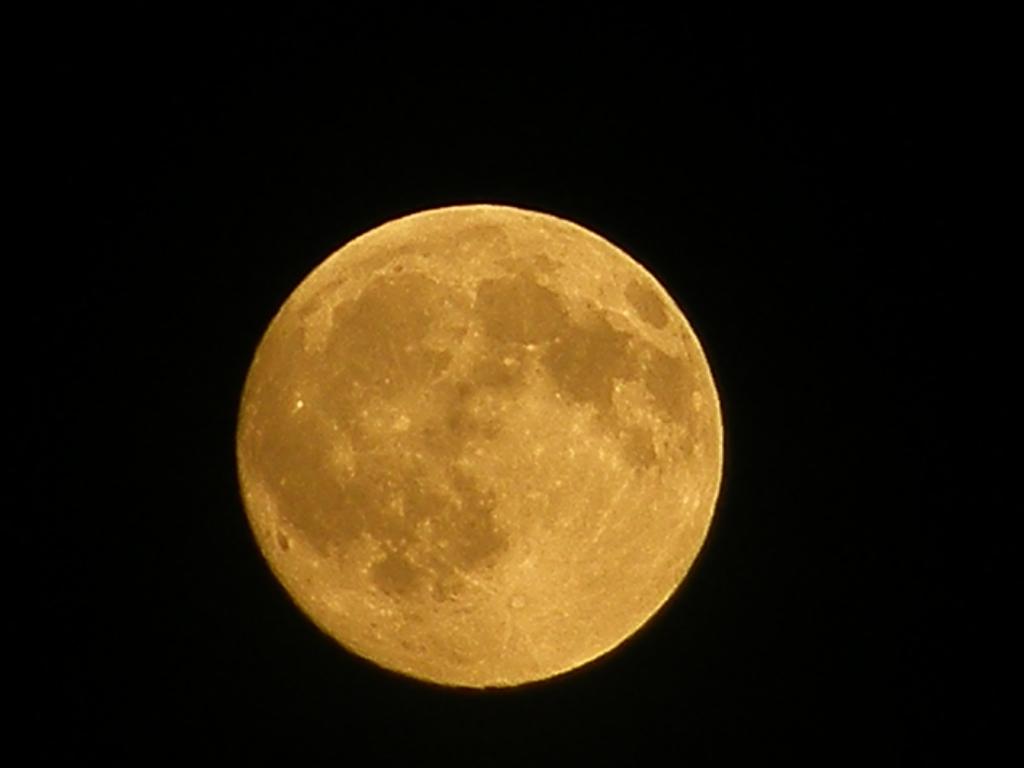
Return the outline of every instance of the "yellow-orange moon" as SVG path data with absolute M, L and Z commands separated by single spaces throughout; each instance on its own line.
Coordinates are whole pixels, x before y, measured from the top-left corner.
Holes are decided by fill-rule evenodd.
M 299 607 L 322 629 L 346 648 L 386 668 L 435 683 L 473 687 L 510 686 L 543 679 L 582 665 L 617 646 L 645 623 L 680 585 L 707 535 L 721 481 L 723 438 L 718 397 L 704 353 L 680 309 L 651 275 L 619 248 L 580 226 L 546 214 L 495 205 L 467 205 L 431 210 L 391 221 L 357 238 L 330 256 L 302 282 L 277 313 L 259 345 L 245 383 L 237 434 L 238 470 L 247 514 L 264 557 Z

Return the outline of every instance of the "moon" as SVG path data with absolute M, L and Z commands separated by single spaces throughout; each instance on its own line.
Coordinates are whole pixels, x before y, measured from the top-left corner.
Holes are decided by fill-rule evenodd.
M 384 668 L 436 684 L 477 688 L 511 686 L 542 680 L 578 667 L 613 649 L 640 629 L 679 587 L 704 542 L 713 514 L 722 476 L 723 434 L 719 400 L 704 352 L 683 313 L 656 279 L 621 249 L 581 226 L 548 214 L 495 205 L 466 205 L 424 211 L 383 224 L 334 252 L 299 285 L 276 314 L 256 350 L 242 393 L 237 433 L 237 461 L 242 498 L 255 539 L 272 570 L 305 615 L 346 649 Z

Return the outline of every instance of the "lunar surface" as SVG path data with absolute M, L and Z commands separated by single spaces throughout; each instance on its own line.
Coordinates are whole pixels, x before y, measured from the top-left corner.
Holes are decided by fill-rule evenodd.
M 718 493 L 722 464 L 722 428 L 717 393 L 701 346 L 680 310 L 654 278 L 616 246 L 577 225 L 545 214 L 499 206 L 471 205 L 426 211 L 384 224 L 339 249 L 308 276 L 280 309 L 260 343 L 244 386 L 237 436 L 238 469 L 244 502 L 255 537 L 270 566 L 302 611 L 345 648 L 391 670 L 440 684 L 473 687 L 509 686 L 544 679 L 579 666 L 614 648 L 644 624 L 679 586 L 705 539 Z

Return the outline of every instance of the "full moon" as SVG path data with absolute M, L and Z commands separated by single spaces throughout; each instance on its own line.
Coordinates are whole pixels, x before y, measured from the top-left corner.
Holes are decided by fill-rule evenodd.
M 722 474 L 723 434 L 718 396 L 703 350 L 681 310 L 654 277 L 617 246 L 574 223 L 546 214 L 497 205 L 466 205 L 426 211 L 385 223 L 335 251 L 296 288 L 273 319 L 257 348 L 242 394 L 237 436 L 238 475 L 248 519 L 263 555 L 294 601 L 313 622 L 348 650 L 388 669 L 434 683 L 477 688 L 519 685 L 561 674 L 607 653 L 639 630 L 679 587 L 706 538 Z

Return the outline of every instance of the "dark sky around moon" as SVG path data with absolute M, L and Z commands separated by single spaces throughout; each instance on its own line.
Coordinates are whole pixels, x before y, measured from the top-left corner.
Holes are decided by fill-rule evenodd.
M 976 312 L 979 265 L 953 254 L 950 240 L 966 153 L 957 138 L 965 80 L 953 21 L 861 17 L 559 15 L 503 6 L 501 13 L 346 13 L 315 4 L 271 13 L 79 13 L 47 23 L 33 104 L 51 214 L 27 265 L 31 351 L 21 374 L 36 421 L 22 442 L 33 492 L 23 539 L 25 631 L 23 732 L 61 756 L 166 752 L 313 761 L 368 756 L 412 762 L 575 764 L 644 754 L 728 760 L 742 750 L 810 758 L 820 748 L 887 762 L 943 754 L 955 744 L 981 748 L 995 730 L 988 681 L 999 671 L 990 641 L 998 598 L 986 588 L 996 551 L 982 519 L 996 492 L 980 485 L 968 504 L 953 482 L 987 463 L 989 448 L 952 437 L 971 400 L 966 380 L 985 358 L 962 319 Z M 234 431 L 242 382 L 259 336 L 288 293 L 332 250 L 377 224 L 426 207 L 491 201 L 551 212 L 599 232 L 641 261 L 677 299 L 704 345 L 722 400 L 727 445 L 724 483 L 714 526 L 685 587 L 639 636 L 596 664 L 549 683 L 495 695 L 449 692 L 395 677 L 341 652 L 294 608 L 263 562 L 248 531 L 235 480 Z

